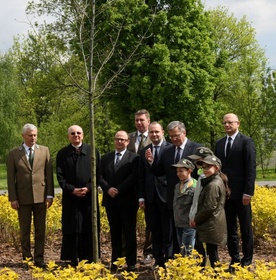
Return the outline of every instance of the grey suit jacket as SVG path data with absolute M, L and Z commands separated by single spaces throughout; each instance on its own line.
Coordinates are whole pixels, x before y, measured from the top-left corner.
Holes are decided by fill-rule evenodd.
M 127 147 L 128 150 L 132 152 L 137 153 L 135 148 L 135 144 L 137 136 L 138 136 L 138 132 L 136 131 L 134 132 L 132 132 L 127 135 L 129 135 L 129 139 L 130 141 Z M 150 144 L 151 142 L 150 137 L 149 139 L 149 135 L 145 140 L 143 146 L 144 147 Z
M 37 145 L 35 145 L 34 152 L 33 169 L 29 164 L 24 147 L 22 145 L 18 147 L 11 150 L 8 155 L 7 168 L 7 177 L 8 187 L 9 201 L 13 201 L 18 200 L 19 204 L 24 205 L 36 203 L 43 203 L 48 195 L 54 197 L 54 186 L 53 179 L 52 164 L 50 159 L 50 155 L 48 147 Z

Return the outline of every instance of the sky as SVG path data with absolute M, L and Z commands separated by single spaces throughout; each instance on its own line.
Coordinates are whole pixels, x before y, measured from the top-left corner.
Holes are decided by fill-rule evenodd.
M 205 4 L 206 9 L 213 8 L 217 7 L 218 5 L 226 7 L 229 9 L 229 13 L 233 13 L 236 18 L 239 19 L 245 16 L 247 20 L 256 31 L 256 38 L 261 48 L 265 50 L 266 57 L 268 58 L 268 64 L 272 69 L 276 69 L 276 30 L 275 26 L 276 10 L 276 0 L 202 0 Z
M 203 0 L 206 8 L 213 8 L 219 5 L 227 7 L 232 14 L 238 19 L 245 15 L 248 21 L 256 31 L 256 37 L 260 45 L 265 51 L 266 56 L 268 59 L 268 64 L 271 68 L 276 69 L 276 30 L 275 26 L 276 10 L 276 0 Z M 21 34 L 26 34 L 29 28 L 28 19 L 25 13 L 25 10 L 28 0 L 0 0 L 0 53 L 3 54 L 12 46 L 14 36 Z

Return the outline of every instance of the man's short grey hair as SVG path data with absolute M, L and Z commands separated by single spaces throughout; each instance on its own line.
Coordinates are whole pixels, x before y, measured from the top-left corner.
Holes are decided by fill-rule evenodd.
M 27 123 L 27 124 L 24 125 L 22 129 L 22 133 L 23 135 L 28 131 L 37 130 L 37 127 L 35 125 Z
M 186 127 L 185 127 L 184 123 L 183 123 L 179 121 L 173 121 L 169 123 L 167 127 L 168 132 L 169 131 L 176 128 L 177 126 L 178 128 L 181 132 L 182 132 L 186 131 Z
M 70 134 L 73 127 L 78 127 L 79 131 L 80 129 L 83 134 L 83 130 L 81 126 L 77 125 L 71 125 L 68 129 L 67 133 Z

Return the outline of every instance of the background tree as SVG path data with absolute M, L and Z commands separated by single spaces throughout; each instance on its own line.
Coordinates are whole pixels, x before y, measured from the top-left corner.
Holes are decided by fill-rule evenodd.
M 106 99 L 111 100 L 111 111 L 116 117 L 116 121 L 127 130 L 133 129 L 133 114 L 138 109 L 146 107 L 150 112 L 153 120 L 161 120 L 166 125 L 172 120 L 180 120 L 185 122 L 190 137 L 200 141 L 212 118 L 212 94 L 213 90 L 212 77 L 214 58 L 212 51 L 213 42 L 210 36 L 210 24 L 201 1 L 188 0 L 184 1 L 170 1 L 147 1 L 152 11 L 156 13 L 154 21 L 150 28 L 151 37 L 141 46 L 135 60 L 128 65 L 106 94 Z M 111 60 L 107 66 L 106 70 L 112 73 L 116 67 L 116 61 Z M 124 46 L 120 46 L 122 53 L 126 52 Z
M 34 83 L 31 87 L 36 93 L 35 95 L 42 97 L 42 102 L 44 106 L 38 107 L 36 113 L 40 118 L 44 118 L 45 113 L 51 115 L 52 106 L 46 107 L 48 112 L 42 112 L 45 110 L 45 102 L 48 102 L 47 96 L 56 90 L 55 82 L 59 77 L 59 84 L 63 82 L 63 91 L 65 83 L 70 85 L 66 92 L 68 98 L 68 91 L 77 90 L 78 94 L 73 96 L 82 99 L 89 107 L 89 128 L 90 142 L 92 150 L 92 171 L 91 182 L 94 187 L 92 193 L 92 200 L 96 202 L 96 170 L 94 118 L 94 104 L 95 100 L 102 96 L 105 91 L 123 70 L 133 57 L 147 34 L 148 28 L 140 29 L 139 24 L 135 23 L 137 18 L 141 18 L 150 25 L 149 18 L 145 18 L 147 7 L 143 1 L 99 1 L 99 5 L 96 11 L 95 1 L 69 1 L 46 1 L 42 0 L 38 3 L 30 2 L 27 12 L 41 15 L 51 15 L 56 19 L 48 24 L 39 25 L 35 24 L 38 27 L 39 35 L 33 40 L 35 44 L 32 48 L 36 57 L 32 56 L 32 61 L 36 62 L 35 67 L 31 66 L 36 78 Z M 117 57 L 117 69 L 109 76 L 105 76 L 101 83 L 98 82 L 106 65 L 114 55 Z M 35 82 L 39 80 L 38 85 L 44 84 L 49 78 L 51 81 L 50 92 L 41 93 L 41 90 L 35 90 Z M 97 233 L 96 210 L 96 203 L 93 203 L 94 208 L 92 215 L 94 219 L 93 224 L 94 233 Z M 126 50 L 123 54 L 118 51 L 118 45 L 129 44 Z M 93 247 L 94 253 L 94 261 L 97 261 L 98 252 L 96 242 Z M 57 74 L 61 68 L 64 72 L 62 80 Z M 45 60 L 37 59 L 36 50 Z M 134 36 L 130 31 L 134 28 L 138 28 Z M 48 59 L 48 53 L 55 54 Z M 29 34 L 29 39 L 33 39 L 32 35 L 33 34 Z M 94 234 L 92 239 L 96 239 L 96 234 Z M 72 59 L 77 63 L 71 64 Z M 45 40 L 36 40 L 37 37 Z M 30 84 L 32 78 L 27 81 Z M 56 69 L 57 62 L 59 67 Z M 108 17 L 109 21 L 105 21 Z M 93 57 L 97 57 L 96 61 Z
M 20 104 L 22 89 L 19 82 L 17 78 L 17 70 L 14 64 L 14 62 L 10 53 L 5 54 L 7 55 L 0 55 L 0 125 L 1 129 L 0 140 L 1 143 L 0 148 L 0 160 L 5 162 L 6 156 L 10 148 L 19 145 L 21 138 L 18 132 L 22 128 L 18 128 L 17 121 L 20 115 L 18 114 L 21 104 Z
M 218 104 L 213 124 L 210 129 L 210 145 L 213 147 L 217 139 L 224 135 L 221 123 L 223 115 L 227 112 L 232 112 L 237 114 L 241 121 L 241 125 L 240 130 L 254 139 L 257 148 L 258 164 L 262 153 L 262 148 L 267 140 L 263 137 L 263 133 L 267 126 L 263 120 L 264 110 L 264 105 L 262 96 L 266 95 L 263 89 L 263 83 L 266 70 L 266 58 L 255 37 L 255 31 L 244 17 L 239 20 L 236 19 L 233 14 L 229 14 L 228 9 L 221 7 L 210 11 L 210 17 L 212 25 L 212 34 L 215 44 L 214 52 L 216 55 L 216 61 L 215 66 L 216 72 L 214 81 L 216 85 L 213 94 L 213 100 Z

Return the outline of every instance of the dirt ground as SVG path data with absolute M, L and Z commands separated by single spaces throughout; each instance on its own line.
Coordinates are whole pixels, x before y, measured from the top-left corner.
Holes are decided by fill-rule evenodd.
M 26 270 L 23 266 L 21 260 L 21 256 L 20 252 L 16 251 L 12 245 L 2 242 L 0 236 L 0 270 L 6 266 L 20 275 L 20 279 L 31 279 L 31 275 L 30 270 Z M 276 262 L 276 248 L 268 244 L 262 244 L 255 247 L 254 261 L 258 259 L 259 260 L 272 261 Z M 151 269 L 151 264 L 147 265 L 142 265 L 141 260 L 143 259 L 142 254 L 142 242 L 138 241 L 138 251 L 137 268 L 136 272 L 139 273 L 138 279 L 143 280 L 149 280 L 154 279 L 154 275 Z M 51 247 L 46 246 L 45 251 L 45 263 L 51 260 L 55 262 L 60 265 L 65 265 L 60 260 L 61 235 L 58 235 L 55 242 Z M 111 243 L 106 239 L 102 237 L 101 250 L 101 261 L 108 267 L 110 260 L 110 251 Z M 219 253 L 220 259 L 222 263 L 229 263 L 229 257 L 227 252 L 225 248 L 221 248 Z

